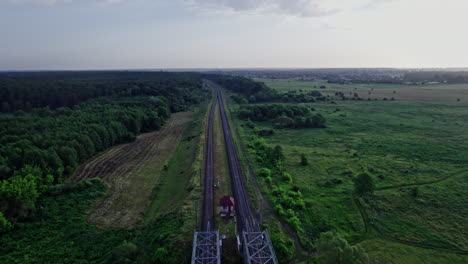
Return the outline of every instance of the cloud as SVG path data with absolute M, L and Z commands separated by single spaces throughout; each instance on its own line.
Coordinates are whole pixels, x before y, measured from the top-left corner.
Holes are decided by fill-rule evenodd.
M 197 8 L 214 11 L 224 12 L 222 11 L 241 12 L 270 13 L 294 16 L 307 17 L 314 17 L 330 15 L 338 12 L 338 8 L 324 8 L 321 4 L 324 0 L 185 0 L 191 5 Z
M 382 5 L 399 1 L 400 0 L 373 0 L 362 7 L 365 9 L 371 9 L 379 7 L 381 5 Z
M 24 3 L 41 4 L 47 4 L 49 5 L 54 4 L 60 0 L 0 0 L 0 3 L 13 3 L 17 4 Z
M 73 1 L 74 0 L 0 0 L 0 4 L 3 3 L 22 4 L 27 4 L 46 5 L 53 5 L 59 3 L 69 3 Z M 109 3 L 109 4 L 113 3 L 117 3 L 125 1 L 126 0 L 93 0 L 94 2 L 101 3 Z M 84 0 L 75 0 L 75 2 L 79 2 Z

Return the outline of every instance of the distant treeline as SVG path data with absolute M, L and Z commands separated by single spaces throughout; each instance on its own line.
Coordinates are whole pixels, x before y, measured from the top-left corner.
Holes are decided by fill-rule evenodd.
M 0 112 L 13 112 L 19 110 L 29 112 L 34 108 L 47 106 L 51 109 L 62 107 L 70 107 L 90 99 L 105 96 L 125 97 L 132 96 L 162 96 L 166 97 L 172 110 L 177 111 L 176 106 L 188 101 L 193 100 L 190 88 L 201 88 L 201 80 L 197 74 L 186 74 L 159 72 L 87 72 L 83 73 L 65 72 L 48 72 L 44 73 L 20 73 L 0 74 Z
M 252 103 L 275 102 L 296 102 L 298 103 L 315 102 L 315 100 L 323 100 L 325 99 L 320 92 L 310 92 L 306 94 L 293 92 L 284 93 L 282 94 L 264 84 L 263 82 L 258 82 L 248 78 L 238 76 L 220 75 L 205 75 L 204 77 L 213 81 L 221 85 L 233 93 L 231 96 L 233 100 L 240 104 Z
M 61 182 L 70 176 L 78 165 L 100 152 L 114 145 L 132 141 L 137 134 L 160 129 L 172 112 L 185 110 L 191 105 L 210 98 L 210 90 L 203 89 L 200 77 L 191 74 L 154 73 L 153 80 L 141 80 L 125 81 L 113 80 L 106 82 L 92 78 L 83 83 L 75 79 L 49 82 L 54 86 L 47 86 L 47 82 L 38 77 L 34 81 L 28 77 L 15 77 L 14 81 L 2 79 L 10 84 L 6 87 L 1 87 L 2 92 L 16 95 L 11 97 L 22 102 L 34 102 L 43 107 L 25 109 L 23 105 L 18 103 L 14 113 L 0 113 L 0 234 L 5 228 L 2 223 L 7 223 L 2 214 L 11 219 L 26 215 L 29 210 L 34 207 L 35 201 L 48 186 Z M 64 98 L 49 108 L 49 98 Z M 73 107 L 67 107 L 70 97 L 79 98 Z M 88 74 L 83 74 L 83 78 L 89 78 Z M 59 85 L 64 84 L 62 91 Z M 81 77 L 76 73 L 75 78 Z
M 426 71 L 414 69 L 370 68 L 354 69 L 338 68 L 336 69 L 310 69 L 278 70 L 236 70 L 214 71 L 211 73 L 225 74 L 235 76 L 242 76 L 252 78 L 286 79 L 288 78 L 307 79 L 326 80 L 330 83 L 347 84 L 373 84 L 377 83 L 384 84 L 405 84 L 412 83 L 417 84 L 431 82 L 447 83 L 451 84 L 468 83 L 468 70 L 463 68 L 457 69 L 439 70 L 435 70 Z
M 417 71 L 413 72 L 409 72 L 405 74 L 404 78 L 406 82 L 418 82 L 422 83 L 431 82 L 447 83 L 452 84 L 468 83 L 468 72 L 460 72 L 438 71 Z
M 325 127 L 325 118 L 319 114 L 313 114 L 313 108 L 303 105 L 275 104 L 259 104 L 257 105 L 249 105 L 241 107 L 238 113 L 240 119 L 249 119 L 253 121 L 270 121 L 275 123 L 276 127 L 303 128 L 321 128 Z

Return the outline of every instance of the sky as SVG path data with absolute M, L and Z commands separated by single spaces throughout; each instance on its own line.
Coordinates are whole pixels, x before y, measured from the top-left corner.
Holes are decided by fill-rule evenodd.
M 0 70 L 74 70 L 97 69 L 157 69 L 180 68 L 302 68 L 367 67 L 421 68 L 468 67 L 468 36 L 466 26 L 468 22 L 468 1 L 464 0 L 0 0 Z

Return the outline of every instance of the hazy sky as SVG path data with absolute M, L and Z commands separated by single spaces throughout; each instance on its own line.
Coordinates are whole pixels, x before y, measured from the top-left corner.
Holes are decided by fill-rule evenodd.
M 45 69 L 119 69 L 142 68 L 173 68 L 310 67 L 468 67 L 468 1 L 464 0 L 0 0 L 0 70 Z

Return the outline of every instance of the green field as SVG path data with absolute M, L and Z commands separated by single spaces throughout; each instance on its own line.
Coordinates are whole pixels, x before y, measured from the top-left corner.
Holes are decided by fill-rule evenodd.
M 468 110 L 466 106 L 468 87 L 459 85 L 432 86 L 428 89 L 418 86 L 364 85 L 339 85 L 329 86 L 325 89 L 315 88 L 319 83 L 290 80 L 261 80 L 279 91 L 316 89 L 333 95 L 337 91 L 374 89 L 408 96 L 401 100 L 389 101 L 345 100 L 330 98 L 336 102 L 313 103 L 313 107 L 327 119 L 327 129 L 275 129 L 274 135 L 263 137 L 270 146 L 281 145 L 286 158 L 283 168 L 293 176 L 293 184 L 288 184 L 274 179 L 275 183 L 287 189 L 297 185 L 304 198 L 307 208 L 298 212 L 304 231 L 298 233 L 303 242 L 312 241 L 322 230 L 336 230 L 343 234 L 352 242 L 362 242 L 374 263 L 460 263 L 468 260 L 468 209 L 465 204 L 468 198 L 467 164 L 468 160 Z M 352 193 L 353 177 L 365 171 L 373 177 L 377 190 L 370 199 L 354 199 Z M 244 146 L 248 145 L 254 132 L 244 121 L 236 120 Z M 258 171 L 261 167 L 255 160 L 255 152 L 246 147 L 252 168 Z M 271 200 L 275 199 L 270 186 L 260 179 L 263 191 Z M 305 154 L 309 161 L 308 167 L 299 165 L 300 153 Z M 255 123 L 260 128 L 274 128 L 270 122 Z M 443 92 L 448 93 L 440 98 L 436 95 Z M 452 100 L 460 96 L 460 101 Z M 434 95 L 431 89 L 437 90 Z M 409 254 L 413 257 L 402 257 Z
M 304 92 L 316 90 L 327 96 L 334 97 L 336 92 L 340 92 L 349 97 L 353 97 L 355 92 L 361 98 L 365 100 L 369 98 L 372 100 L 383 100 L 384 98 L 391 99 L 392 97 L 396 100 L 409 101 L 422 101 L 447 103 L 458 102 L 456 104 L 468 106 L 468 84 L 437 84 L 415 85 L 378 84 L 341 84 L 329 83 L 323 80 L 309 81 L 303 81 L 296 79 L 255 79 L 258 81 L 263 82 L 270 87 L 282 92 L 288 92 L 293 91 L 300 92 Z M 325 86 L 325 89 L 321 89 L 320 86 Z

